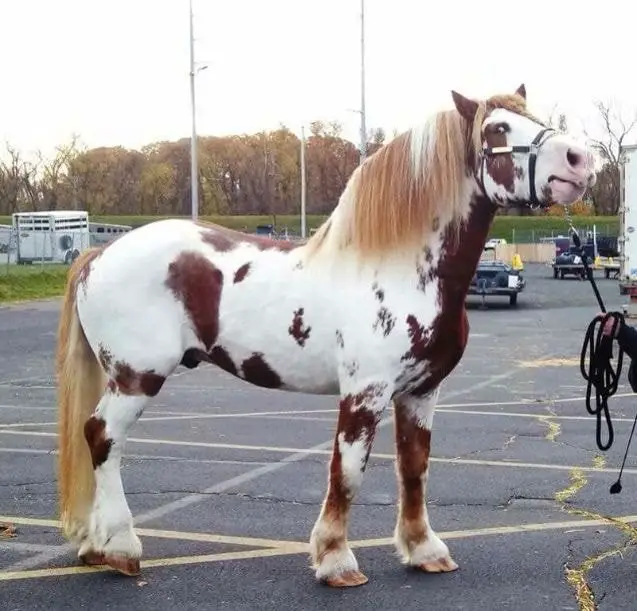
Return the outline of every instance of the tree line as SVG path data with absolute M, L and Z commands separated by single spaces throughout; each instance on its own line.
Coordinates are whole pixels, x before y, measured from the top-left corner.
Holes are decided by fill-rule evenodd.
M 69 209 L 88 210 L 91 215 L 188 215 L 190 211 L 190 139 L 154 142 L 136 150 L 119 146 L 87 148 L 75 136 L 70 142 L 58 147 L 51 159 L 39 154 L 27 159 L 19 149 L 7 144 L 4 154 L 0 153 L 0 214 L 5 215 L 18 211 Z M 299 137 L 286 127 L 282 126 L 271 131 L 223 137 L 202 136 L 198 139 L 200 215 L 273 215 L 299 213 L 301 181 L 300 162 L 301 143 Z M 305 142 L 307 214 L 330 214 L 360 158 L 358 147 L 344 137 L 340 123 L 312 122 Z M 623 120 L 608 104 L 598 103 L 597 107 L 606 136 L 593 142 L 599 151 L 603 163 L 595 187 L 585 196 L 589 207 L 597 214 L 617 214 L 619 206 L 620 174 L 620 148 L 636 122 Z M 385 143 L 386 135 L 382 129 L 372 129 L 369 134 L 367 148 L 370 155 Z M 566 128 L 566 118 L 560 114 L 555 122 L 550 116 L 548 122 Z
M 83 148 L 76 137 L 69 143 L 58 147 L 52 159 L 46 159 L 40 154 L 29 160 L 17 149 L 8 145 L 3 159 L 0 154 L 0 215 L 21 211 L 68 209 L 86 209 L 93 215 L 186 215 L 190 213 L 191 190 L 190 175 L 190 139 L 155 142 L 136 150 L 117 147 Z M 224 137 L 199 136 L 198 145 L 200 214 L 270 215 L 299 213 L 301 185 L 300 157 L 301 143 L 299 137 L 283 125 L 276 130 Z M 331 212 L 360 158 L 358 147 L 342 136 L 342 128 L 339 123 L 311 122 L 305 150 L 307 214 L 325 214 Z M 386 140 L 382 128 L 370 131 L 368 154 L 375 152 Z

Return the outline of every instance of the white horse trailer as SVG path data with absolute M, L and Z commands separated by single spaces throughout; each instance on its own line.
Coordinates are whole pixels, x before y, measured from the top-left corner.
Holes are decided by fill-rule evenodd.
M 99 246 L 107 244 L 116 239 L 121 235 L 132 230 L 132 226 L 106 223 L 90 222 L 89 227 L 91 238 L 91 246 Z
M 88 211 L 47 211 L 45 212 L 21 212 L 12 214 L 13 227 L 16 237 L 16 260 L 17 264 L 33 263 L 34 261 L 70 264 L 81 252 L 90 246 Z

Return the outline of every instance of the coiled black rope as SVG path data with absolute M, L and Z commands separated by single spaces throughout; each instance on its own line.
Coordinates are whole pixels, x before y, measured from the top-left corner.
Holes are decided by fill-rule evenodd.
M 623 363 L 624 351 L 618 346 L 616 366 L 613 368 L 613 340 L 620 326 L 624 324 L 624 315 L 615 311 L 592 320 L 587 329 L 580 356 L 580 368 L 583 378 L 587 381 L 586 398 L 586 408 L 589 414 L 596 416 L 596 440 L 598 448 L 602 451 L 606 451 L 612 446 L 614 439 L 614 431 L 609 410 L 608 401 L 617 391 Z M 612 335 L 604 335 L 604 328 L 608 320 L 612 320 Z M 607 428 L 606 442 L 602 438 L 602 417 L 604 418 Z M 592 406 L 592 393 L 595 389 L 595 405 Z
M 585 270 L 587 278 L 591 284 L 603 316 L 599 316 L 592 320 L 587 330 L 581 352 L 580 361 L 580 368 L 582 375 L 587 382 L 586 401 L 586 408 L 589 414 L 596 416 L 596 442 L 599 449 L 604 452 L 611 448 L 614 438 L 614 431 L 607 400 L 616 393 L 622 368 L 624 352 L 619 344 L 616 364 L 613 368 L 613 342 L 626 320 L 621 312 L 607 312 L 581 244 L 579 236 L 575 230 L 572 237 L 574 244 L 579 251 Z M 617 481 L 610 488 L 610 494 L 616 494 L 622 491 L 621 480 L 630 445 L 637 423 L 637 414 L 636 414 L 625 452 Z M 606 443 L 602 439 L 602 417 L 604 417 L 608 430 Z M 605 334 L 604 328 L 609 320 L 612 320 L 611 333 Z M 595 407 L 591 405 L 592 392 L 595 388 Z M 585 364 L 588 356 L 588 366 Z

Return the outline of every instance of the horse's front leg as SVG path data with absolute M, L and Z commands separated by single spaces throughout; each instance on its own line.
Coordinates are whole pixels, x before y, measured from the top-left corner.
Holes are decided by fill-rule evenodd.
M 426 485 L 428 476 L 430 445 L 433 416 L 439 393 L 439 387 L 427 395 L 420 397 L 404 397 L 395 402 L 395 418 L 397 466 L 400 494 L 397 521 L 394 534 L 396 547 L 404 563 L 427 572 L 447 572 L 456 570 L 458 566 L 453 560 L 446 545 L 436 534 L 430 525 L 426 505 Z
M 387 383 L 371 383 L 353 392 L 342 393 L 339 408 L 339 416 L 329 470 L 328 488 L 319 517 L 313 529 L 310 542 L 312 560 L 317 579 L 333 587 L 359 586 L 367 582 L 367 577 L 360 572 L 356 558 L 347 543 L 348 520 L 351 504 L 360 487 L 380 417 L 391 401 L 391 390 Z

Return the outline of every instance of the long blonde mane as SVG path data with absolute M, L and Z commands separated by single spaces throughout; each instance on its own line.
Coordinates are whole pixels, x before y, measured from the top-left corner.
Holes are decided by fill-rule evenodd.
M 363 256 L 376 255 L 398 248 L 407 251 L 422 245 L 422 239 L 438 225 L 458 228 L 466 215 L 470 201 L 469 179 L 475 166 L 476 153 L 482 145 L 482 123 L 492 108 L 503 107 L 519 114 L 527 115 L 524 97 L 503 95 L 477 102 L 478 109 L 471 125 L 455 109 L 439 112 L 430 118 L 423 126 L 409 130 L 389 142 L 371 156 L 353 172 L 334 212 L 306 244 L 308 253 L 316 252 L 327 244 L 336 249 L 351 247 Z

